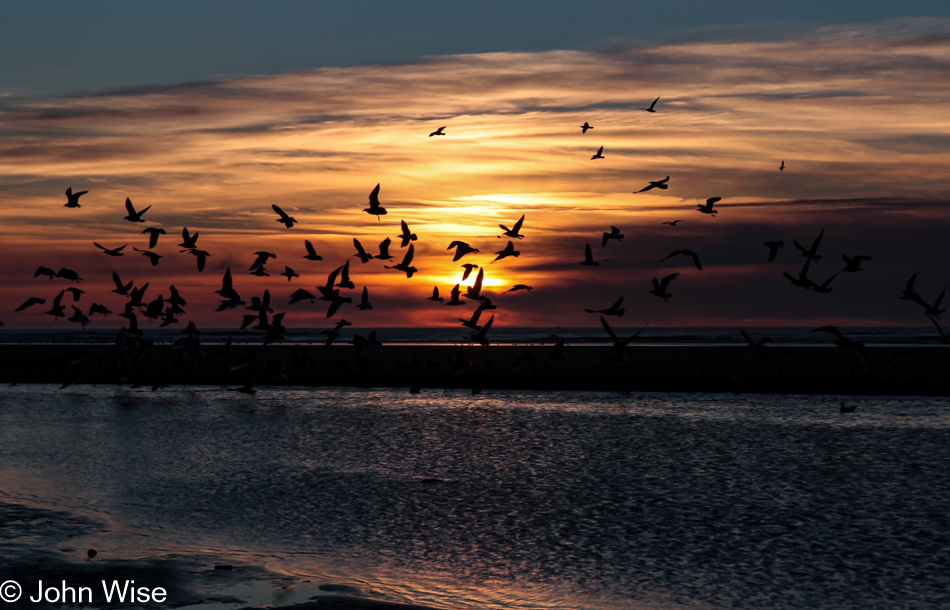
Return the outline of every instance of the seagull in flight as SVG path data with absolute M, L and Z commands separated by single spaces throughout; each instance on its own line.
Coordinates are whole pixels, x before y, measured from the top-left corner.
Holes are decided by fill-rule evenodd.
M 368 288 L 364 285 L 361 298 L 361 302 L 357 306 L 358 309 L 362 311 L 369 309 L 373 309 L 372 305 L 369 300 Z
M 141 250 L 133 246 L 133 250 L 134 250 L 149 258 L 150 262 L 153 267 L 158 265 L 159 261 L 163 256 L 148 250 Z
M 135 282 L 130 282 L 127 284 L 123 284 L 120 277 L 117 273 L 113 271 L 112 274 L 112 278 L 115 284 L 116 289 L 111 292 L 118 294 L 122 296 L 129 296 L 129 292 L 132 288 Z
M 405 248 L 412 241 L 416 241 L 418 238 L 416 234 L 412 233 L 409 228 L 407 223 L 403 220 L 400 221 L 401 225 L 402 233 L 398 237 L 402 239 L 400 247 Z
M 39 304 L 45 304 L 47 300 L 42 298 L 36 297 L 31 297 L 14 310 L 16 312 L 22 311 L 34 305 Z
M 380 184 L 378 183 L 369 196 L 369 207 L 362 210 L 370 214 L 377 215 L 377 219 L 380 220 L 378 216 L 388 214 L 385 208 L 381 206 L 379 199 Z
M 597 159 L 601 159 L 605 158 L 602 154 L 604 148 L 602 145 L 598 150 L 591 158 L 591 160 Z
M 407 278 L 411 278 L 414 273 L 418 271 L 418 269 L 411 265 L 414 255 L 414 244 L 410 244 L 403 260 L 399 263 L 393 266 L 383 266 L 388 269 L 396 269 L 406 273 Z
M 443 127 L 440 127 L 435 131 L 429 134 L 429 137 L 438 136 L 444 136 L 446 135 L 443 130 L 447 127 L 445 126 L 441 126 Z
M 454 288 L 451 291 L 451 297 L 449 301 L 444 304 L 447 306 L 463 306 L 467 303 L 461 300 L 460 295 L 460 284 L 456 284 Z M 433 297 L 437 296 L 437 293 L 434 291 Z M 441 297 L 439 300 L 441 301 Z
M 362 263 L 366 263 L 374 258 L 374 256 L 366 252 L 364 248 L 361 243 L 358 239 L 354 238 L 353 242 L 357 252 L 354 256 L 360 259 Z
M 283 211 L 280 207 L 276 205 L 271 205 L 272 209 L 277 213 L 279 217 L 276 221 L 284 224 L 288 228 L 292 228 L 297 221 L 296 219 L 290 216 Z
M 479 253 L 478 249 L 473 248 L 465 242 L 461 241 L 452 241 L 446 250 L 457 249 L 452 262 L 456 262 L 466 255 L 472 253 Z
M 779 168 L 780 171 L 784 171 L 785 167 L 785 163 L 783 159 Z
M 68 200 L 64 207 L 73 208 L 78 208 L 82 206 L 79 203 L 79 197 L 84 194 L 88 193 L 88 191 L 81 191 L 73 193 L 70 186 L 65 192 Z
M 607 309 L 595 310 L 585 309 L 586 312 L 591 313 L 599 313 L 604 315 L 619 316 L 624 316 L 625 308 L 621 307 L 624 299 L 625 298 L 621 297 Z
M 499 223 L 499 227 L 504 231 L 503 235 L 510 238 L 523 239 L 524 236 L 520 234 L 520 230 L 522 226 L 525 219 L 525 215 L 521 215 L 523 216 L 515 223 L 511 229 L 504 225 L 500 224 Z M 502 236 L 496 236 L 501 238 Z
M 681 218 L 676 220 L 672 221 L 665 221 L 660 224 L 663 224 L 672 226 L 676 227 L 677 223 L 682 222 Z
M 678 277 L 680 273 L 676 273 L 665 276 L 660 282 L 655 276 L 652 280 L 653 289 L 649 291 L 651 293 L 667 302 L 672 295 L 668 293 L 668 287 L 671 281 Z
M 627 348 L 629 343 L 641 333 L 645 329 L 647 325 L 643 327 L 634 334 L 627 338 L 619 338 L 609 325 L 605 317 L 601 314 L 600 319 L 602 326 L 614 342 L 614 348 L 619 351 L 621 351 Z
M 389 247 L 391 244 L 391 239 L 387 237 L 379 245 L 379 254 L 374 257 L 374 258 L 382 260 L 392 260 L 393 258 L 389 253 Z
M 582 130 L 582 134 L 586 133 L 589 130 L 594 128 L 588 124 L 590 123 L 586 122 L 581 126 L 580 127 Z
M 715 214 L 719 211 L 712 208 L 714 204 L 721 200 L 721 197 L 713 197 L 706 200 L 706 205 L 698 204 L 698 210 L 705 214 Z
M 793 285 L 804 288 L 806 290 L 811 288 L 815 285 L 814 282 L 807 277 L 809 267 L 812 261 L 809 258 L 805 263 L 799 273 L 798 277 L 793 276 L 787 272 L 783 272 L 783 274 Z
M 254 253 L 257 257 L 249 268 L 250 272 L 264 267 L 268 260 L 272 258 L 276 259 L 277 255 L 273 253 L 265 251 L 258 251 Z
M 191 235 L 186 226 L 182 231 L 182 237 L 183 241 L 178 246 L 187 250 L 195 249 L 197 246 L 197 240 L 201 232 L 196 231 L 194 235 Z
M 285 270 L 279 275 L 288 277 L 288 282 L 294 278 L 300 276 L 293 269 L 288 266 L 285 266 Z
M 762 244 L 769 248 L 769 253 L 768 262 L 773 262 L 777 256 L 778 250 L 784 246 L 784 240 L 780 240 L 778 241 L 767 241 Z
M 585 246 L 585 260 L 578 263 L 587 266 L 599 266 L 599 262 L 593 259 L 591 247 L 588 242 Z
M 659 262 L 661 262 L 678 255 L 682 255 L 691 257 L 695 266 L 698 270 L 702 270 L 702 266 L 699 259 L 698 255 L 691 250 L 685 249 L 683 250 L 678 250 L 673 252 L 666 257 Z
M 814 241 L 809 249 L 806 249 L 796 241 L 793 241 L 793 245 L 801 251 L 802 255 L 811 261 L 817 262 L 822 257 L 816 253 L 822 239 L 824 230 L 822 230 Z
M 842 271 L 849 272 L 856 272 L 865 270 L 861 266 L 861 262 L 873 260 L 873 258 L 869 256 L 860 255 L 853 257 L 848 257 L 846 254 L 841 256 L 847 265 Z
M 467 263 L 462 265 L 465 271 L 463 273 L 462 281 L 465 281 L 470 275 L 473 269 L 479 268 L 479 265 L 475 264 Z
M 142 215 L 143 215 L 150 209 L 151 205 L 148 206 L 140 212 L 136 212 L 130 199 L 127 197 L 125 204 L 126 209 L 128 213 L 123 219 L 133 222 L 146 222 L 142 219 Z
M 165 230 L 161 228 L 150 227 L 143 230 L 142 234 L 149 234 L 149 249 L 155 248 L 158 242 L 159 235 L 166 234 Z
M 833 290 L 830 285 L 835 278 L 837 277 L 838 273 L 835 273 L 821 284 L 813 284 L 812 287 L 813 291 L 817 293 L 824 294 L 830 293 Z
M 625 236 L 621 232 L 620 234 L 620 229 L 614 226 L 610 226 L 611 230 L 610 232 L 603 232 L 602 243 L 603 248 L 609 240 L 616 240 L 619 242 L 623 240 Z
M 472 335 L 471 338 L 472 341 L 476 341 L 484 346 L 489 346 L 489 341 L 487 337 L 487 333 L 491 327 L 493 323 L 494 319 L 494 315 L 492 315 L 488 322 L 482 327 L 480 331 Z
M 660 97 L 657 97 L 651 104 L 648 108 L 638 108 L 640 109 L 648 112 L 655 113 L 655 107 Z
M 305 246 L 307 251 L 307 255 L 302 258 L 313 261 L 320 261 L 324 259 L 317 254 L 313 245 L 309 240 L 305 240 Z
M 650 181 L 648 185 L 637 192 L 638 193 L 645 192 L 657 188 L 664 190 L 669 188 L 668 181 L 670 180 L 670 176 L 668 176 L 662 180 L 654 181 Z
M 515 291 L 524 290 L 530 293 L 534 287 L 523 284 L 516 284 L 510 289 L 504 292 L 506 293 L 517 292 Z
M 103 246 L 96 242 L 93 242 L 95 246 L 103 250 L 105 254 L 110 256 L 117 257 L 125 255 L 122 251 L 127 245 L 123 245 L 117 248 L 109 249 Z
M 497 256 L 491 263 L 493 263 L 508 257 L 511 256 L 517 257 L 520 256 L 520 252 L 514 249 L 513 242 L 509 241 L 506 247 L 502 250 L 496 252 Z
M 444 298 L 439 295 L 439 290 L 437 286 L 434 286 L 432 296 L 428 297 L 427 296 L 427 300 L 431 300 L 439 302 L 444 302 Z

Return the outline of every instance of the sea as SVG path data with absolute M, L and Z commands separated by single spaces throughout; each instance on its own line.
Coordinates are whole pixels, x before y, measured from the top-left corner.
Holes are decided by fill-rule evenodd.
M 737 394 L 423 390 L 413 395 L 404 388 L 261 387 L 252 395 L 209 386 L 175 386 L 153 391 L 125 386 L 38 384 L 0 387 L 0 573 L 34 551 L 54 552 L 82 566 L 111 561 L 117 578 L 143 560 L 189 559 L 207 569 L 254 567 L 258 572 L 208 588 L 201 604 L 171 599 L 164 606 L 200 610 L 291 605 L 334 591 L 446 609 L 555 610 L 766 608 L 946 608 L 950 606 L 950 411 L 946 398 L 925 397 Z M 644 332 L 646 342 L 742 342 L 721 328 L 704 335 L 689 330 Z M 869 343 L 932 341 L 928 330 L 869 331 L 850 334 Z M 578 341 L 597 336 L 555 329 L 512 335 L 512 342 L 543 342 L 552 334 Z M 437 342 L 442 330 L 384 334 L 383 341 Z M 774 341 L 811 341 L 812 333 L 767 329 Z M 841 402 L 856 409 L 842 414 Z

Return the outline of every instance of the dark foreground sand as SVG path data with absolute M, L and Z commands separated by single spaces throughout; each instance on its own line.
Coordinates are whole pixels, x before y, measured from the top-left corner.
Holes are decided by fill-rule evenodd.
M 859 394 L 950 395 L 950 345 L 870 346 L 865 352 L 833 346 L 768 346 L 758 351 L 744 346 L 633 346 L 621 351 L 609 346 L 566 346 L 559 350 L 550 345 L 499 345 L 495 346 L 399 345 L 371 346 L 359 351 L 352 345 L 260 345 L 180 347 L 144 344 L 120 349 L 113 345 L 0 345 L 0 383 L 80 383 L 145 385 L 208 384 L 234 387 L 276 385 L 429 388 L 721 392 Z

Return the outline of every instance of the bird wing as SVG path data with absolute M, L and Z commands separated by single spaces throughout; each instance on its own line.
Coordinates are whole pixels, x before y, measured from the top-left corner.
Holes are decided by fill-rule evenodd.
M 402 233 L 406 235 L 410 234 L 409 228 L 407 224 L 404 220 L 400 220 L 401 224 Z
M 810 250 L 808 251 L 811 255 L 816 253 L 823 236 L 824 231 L 823 228 L 813 243 Z
M 369 201 L 372 206 L 379 206 L 380 204 L 378 197 L 380 189 L 380 184 L 378 183 L 369 196 Z
M 287 215 L 280 207 L 273 203 L 272 208 L 280 217 L 280 221 L 285 221 L 289 219 Z
M 650 106 L 651 111 L 652 110 L 654 109 L 656 104 L 660 98 L 661 97 L 657 97 Z
M 617 336 L 612 330 L 607 321 L 603 315 L 601 315 L 600 320 L 603 327 L 610 337 L 615 341 L 619 340 Z
M 401 264 L 403 266 L 409 266 L 413 260 L 414 254 L 414 245 L 410 244 L 406 254 Z
M 305 247 L 309 256 L 311 257 L 315 257 L 316 253 L 314 248 L 312 244 L 309 240 L 305 240 Z
M 522 216 L 515 224 L 513 228 L 513 232 L 517 234 L 520 230 L 522 226 L 525 219 L 525 215 L 522 215 Z
M 585 261 L 591 261 L 593 260 L 591 247 L 589 243 L 588 243 L 586 244 L 585 245 Z
M 713 198 L 708 198 L 706 201 L 707 207 L 712 208 L 712 206 L 716 203 L 721 200 L 721 197 L 711 197 Z
M 358 239 L 354 238 L 353 241 L 355 247 L 359 256 L 361 257 L 367 253 L 365 251 Z
M 623 303 L 624 297 L 620 297 L 609 309 L 612 310 L 619 309 Z
M 131 201 L 128 197 L 125 202 L 125 206 L 129 215 L 133 216 L 137 215 Z
M 668 286 L 672 280 L 676 279 L 679 275 L 679 273 L 673 273 L 663 278 L 660 283 L 660 289 L 665 292 Z

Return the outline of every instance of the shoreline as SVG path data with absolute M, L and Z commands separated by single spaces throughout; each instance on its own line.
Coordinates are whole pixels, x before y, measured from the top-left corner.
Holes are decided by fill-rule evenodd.
M 249 392 L 258 386 L 360 387 L 490 389 L 631 392 L 658 391 L 878 395 L 950 395 L 950 345 L 872 345 L 863 350 L 824 345 L 769 345 L 757 350 L 741 345 L 636 345 L 620 350 L 608 345 L 500 345 L 482 346 L 389 344 L 359 348 L 350 344 L 319 345 L 309 344 L 231 345 L 174 345 L 140 342 L 122 347 L 102 344 L 0 344 L 0 383 L 112 384 L 159 387 L 170 385 L 220 385 Z

